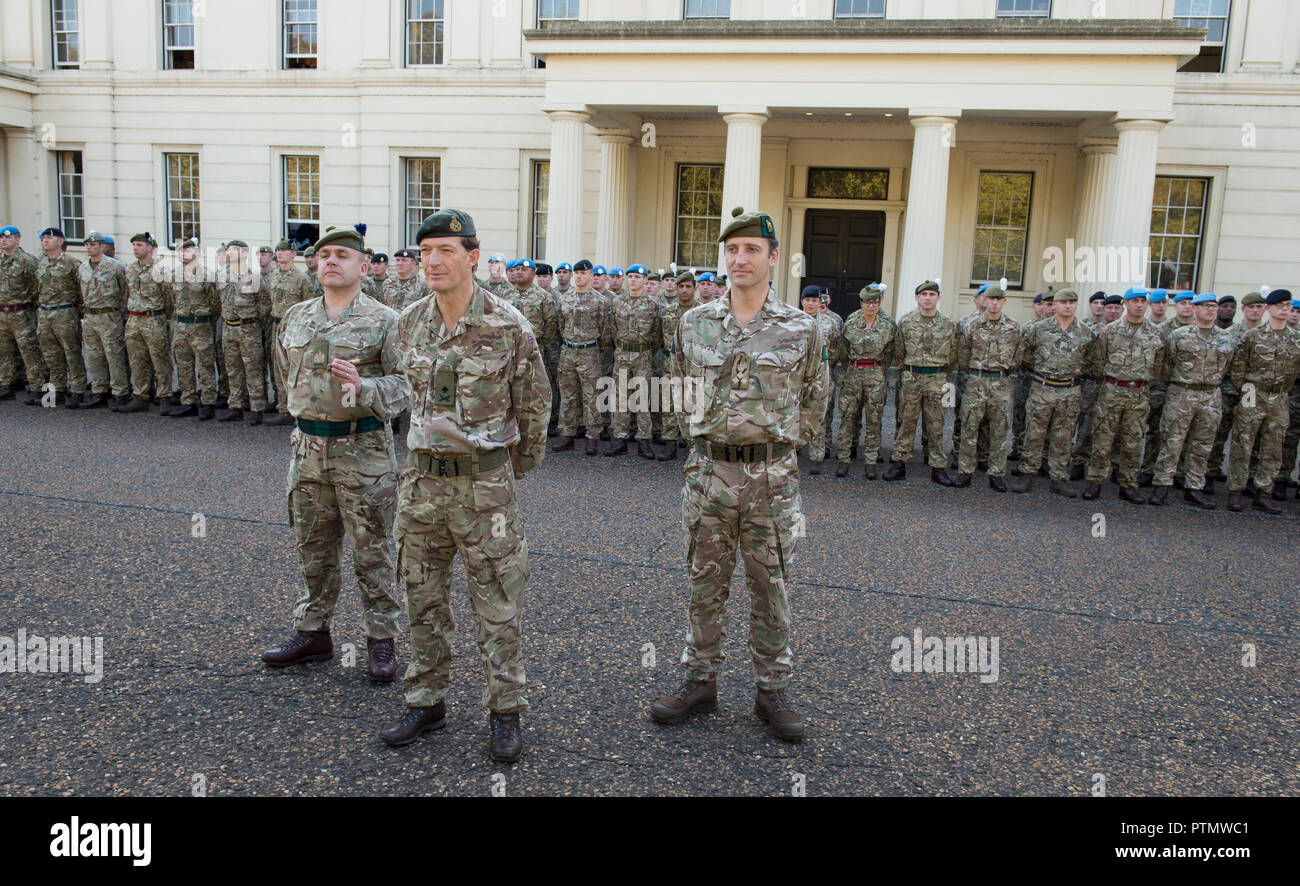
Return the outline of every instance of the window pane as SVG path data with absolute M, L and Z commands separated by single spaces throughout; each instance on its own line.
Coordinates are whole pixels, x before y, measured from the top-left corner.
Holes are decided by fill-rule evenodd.
M 716 265 L 718 248 L 716 240 L 721 229 L 723 166 L 716 164 L 683 165 L 678 166 L 678 191 L 676 201 L 676 241 L 674 251 L 675 260 L 679 265 L 700 267 Z
M 873 200 L 883 200 L 887 198 L 889 170 L 818 168 L 811 168 L 809 172 L 808 197 Z
M 1150 265 L 1148 277 L 1149 285 L 1163 288 L 1196 289 L 1198 282 L 1207 186 L 1207 180 L 1157 177 L 1150 235 Z
M 1032 173 L 981 172 L 977 190 L 979 196 L 973 242 L 971 285 L 996 281 L 1005 276 L 1012 287 L 1022 286 L 1033 179 Z
M 685 18 L 730 18 L 730 0 L 686 0 L 685 11 Z
M 444 23 L 443 19 L 444 7 L 444 0 L 407 0 L 407 29 L 406 62 L 408 66 L 435 65 L 443 64 Z
M 441 179 L 439 158 L 405 158 L 403 162 L 404 168 L 406 202 L 404 210 L 406 245 L 413 248 L 417 246 L 415 235 L 423 221 L 427 216 L 437 211 L 440 204 L 440 187 Z
M 82 154 L 77 150 L 56 153 L 58 200 L 60 224 L 69 241 L 81 241 L 85 236 L 82 164 Z
M 302 248 L 319 238 L 319 158 L 312 156 L 285 156 L 283 160 L 284 177 L 283 190 L 285 197 L 283 227 L 285 237 Z

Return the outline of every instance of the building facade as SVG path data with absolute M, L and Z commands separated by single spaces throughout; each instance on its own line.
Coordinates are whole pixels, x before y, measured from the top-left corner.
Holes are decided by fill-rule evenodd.
M 0 213 L 31 236 L 50 223 L 65 228 L 73 245 L 91 228 L 121 236 L 148 229 L 162 242 L 197 234 L 206 246 L 239 237 L 253 243 L 312 239 L 322 224 L 365 221 L 370 243 L 388 251 L 408 244 L 420 218 L 442 204 L 473 212 L 485 249 L 557 262 L 585 256 L 613 265 L 715 267 L 719 225 L 733 206 L 761 207 L 774 214 L 783 246 L 776 289 L 791 300 L 806 281 L 828 284 L 840 312 L 855 310 L 859 286 L 878 279 L 889 285 L 886 307 L 896 315 L 911 308 L 915 284 L 939 275 L 946 313 L 964 313 L 977 286 L 1006 276 L 1014 293 L 1011 314 L 1024 318 L 1033 295 L 1050 287 L 1116 291 L 1135 282 L 1232 294 L 1300 282 L 1300 4 L 1276 0 L 222 0 L 0 0 L 0 123 L 4 128 Z

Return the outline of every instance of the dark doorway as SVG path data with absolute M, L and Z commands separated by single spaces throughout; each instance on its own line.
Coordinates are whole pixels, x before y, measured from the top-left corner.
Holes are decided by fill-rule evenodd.
M 859 292 L 864 285 L 879 281 L 882 268 L 886 215 L 881 211 L 807 210 L 803 251 L 805 258 L 805 275 L 800 286 L 821 285 L 831 289 L 831 308 L 844 318 L 860 308 Z

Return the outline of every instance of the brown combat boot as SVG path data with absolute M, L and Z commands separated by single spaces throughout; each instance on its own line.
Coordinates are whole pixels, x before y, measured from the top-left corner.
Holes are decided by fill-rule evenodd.
M 802 740 L 804 733 L 804 727 L 802 719 L 787 699 L 785 690 L 766 691 L 759 689 L 756 694 L 754 713 L 761 719 L 769 724 L 774 735 L 784 741 L 797 742 Z
M 490 712 L 490 733 L 489 754 L 492 760 L 497 762 L 514 763 L 522 753 L 523 745 L 521 734 L 521 722 L 519 713 L 502 713 Z
M 892 461 L 888 469 L 883 476 L 883 480 L 888 481 L 895 481 L 905 479 L 906 475 L 906 465 L 902 462 Z
M 368 638 L 368 659 L 367 676 L 375 683 L 391 683 L 395 678 L 397 670 L 394 639 L 390 638 L 384 639 Z
M 1072 499 L 1079 497 L 1079 493 L 1065 481 L 1052 480 L 1050 484 L 1050 491 L 1055 494 Z
M 1241 512 L 1243 505 L 1243 495 L 1239 492 L 1233 492 L 1229 494 L 1227 501 L 1227 510 L 1235 512 Z
M 673 694 L 663 696 L 651 705 L 650 712 L 653 719 L 659 723 L 673 725 L 683 722 L 693 711 L 714 711 L 717 705 L 717 690 L 716 681 L 701 681 L 685 680 Z
M 850 462 L 841 461 L 838 464 L 835 471 L 835 477 L 840 478 L 846 477 L 850 468 Z
M 1156 506 L 1161 506 L 1165 505 L 1170 492 L 1171 486 L 1156 486 L 1149 500 L 1149 504 Z
M 1212 499 L 1201 491 L 1190 489 L 1186 489 L 1184 493 L 1184 500 L 1187 502 L 1203 509 L 1214 509 L 1218 506 Z
M 263 652 L 260 657 L 268 665 L 274 667 L 285 667 L 302 663 L 330 660 L 333 656 L 332 640 L 328 631 L 310 632 L 299 631 L 294 636 L 278 647 Z
M 1082 498 L 1085 500 L 1094 500 L 1099 497 L 1101 490 L 1100 484 L 1092 482 L 1089 482 L 1086 486 L 1082 494 Z
M 436 705 L 429 707 L 408 707 L 400 721 L 392 727 L 379 733 L 379 737 L 390 746 L 403 746 L 413 742 L 426 731 L 442 729 L 447 723 L 445 701 L 439 701 Z
M 640 440 L 636 444 L 637 455 L 645 460 L 655 460 L 656 456 L 648 441 Z
M 1029 473 L 1023 473 L 1010 482 L 1010 490 L 1014 493 L 1022 494 L 1027 493 L 1031 490 L 1033 484 L 1034 476 Z
M 1269 514 L 1278 515 L 1282 513 L 1282 508 L 1269 501 L 1267 496 L 1260 494 L 1254 500 L 1252 504 L 1252 509 L 1262 511 Z
M 574 448 L 574 438 L 570 436 L 559 436 L 551 446 L 551 451 L 556 452 L 571 450 Z

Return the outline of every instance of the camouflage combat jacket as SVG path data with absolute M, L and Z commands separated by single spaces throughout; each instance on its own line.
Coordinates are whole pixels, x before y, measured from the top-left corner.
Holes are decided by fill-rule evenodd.
M 662 340 L 662 333 L 658 305 L 653 298 L 644 293 L 640 296 L 618 295 L 613 300 L 610 312 L 610 333 L 618 349 L 625 350 L 641 350 L 652 351 L 658 347 Z
M 956 323 L 938 311 L 933 317 L 924 317 L 917 311 L 912 311 L 902 317 L 897 324 L 897 344 L 894 350 L 894 368 L 902 370 L 905 366 L 940 367 L 951 373 L 957 361 Z
M 431 292 L 423 275 L 418 270 L 408 279 L 404 281 L 396 274 L 386 276 L 380 296 L 380 301 L 399 313 L 411 304 L 427 295 Z
M 1101 378 L 1112 377 L 1121 381 L 1154 381 L 1158 378 L 1165 349 L 1164 335 L 1156 325 L 1145 319 L 1138 323 L 1130 323 L 1124 315 L 1103 328 L 1099 335 L 1094 352 L 1094 365 Z
M 284 317 L 289 307 L 312 297 L 310 284 L 307 276 L 296 268 L 292 267 L 286 271 L 276 267 L 266 280 L 271 303 L 271 316 L 278 319 Z
M 1020 324 L 1005 315 L 1000 316 L 997 321 L 990 320 L 987 314 L 971 320 L 960 336 L 958 344 L 958 367 L 967 373 L 974 370 L 1010 372 L 1019 369 L 1022 359 L 1022 329 Z
M 116 259 L 104 255 L 94 267 L 88 258 L 80 264 L 78 271 L 79 284 L 82 292 L 83 305 L 86 310 L 114 309 L 120 311 L 126 308 L 128 288 L 125 267 Z
M 125 270 L 128 290 L 127 310 L 141 313 L 168 309 L 170 300 L 170 294 L 165 285 L 166 272 L 152 256 L 146 263 L 142 264 L 137 260 L 130 263 Z
M 845 322 L 841 362 L 845 366 L 852 360 L 874 360 L 882 364 L 881 369 L 887 368 L 892 361 L 897 332 L 897 328 L 893 321 L 883 317 L 878 314 L 874 323 L 868 326 L 863 311 L 859 310 L 852 313 Z
M 1217 388 L 1224 378 L 1234 353 L 1233 341 L 1224 331 L 1215 327 L 1203 331 L 1193 323 L 1168 333 L 1165 358 L 1165 379 L 1169 384 L 1188 385 L 1212 385 Z
M 1300 334 L 1288 327 L 1273 331 L 1266 322 L 1262 326 L 1251 329 L 1243 334 L 1230 365 L 1230 374 L 1233 384 L 1239 391 L 1244 390 L 1244 384 L 1252 384 L 1267 393 L 1278 393 L 1289 389 L 1295 383 L 1300 367 Z
M 36 303 L 38 295 L 37 264 L 29 255 L 20 249 L 16 249 L 13 256 L 7 256 L 0 252 L 0 305 L 19 305 Z
M 535 285 L 530 285 L 525 291 L 513 286 L 505 299 L 522 314 L 529 322 L 539 345 L 544 345 L 556 335 L 559 325 L 559 312 L 554 299 L 546 292 Z
M 39 262 L 36 273 L 37 277 L 40 304 L 45 305 L 65 304 L 69 303 L 80 306 L 82 300 L 78 277 L 78 263 L 63 252 L 55 260 L 43 255 Z
M 566 342 L 581 344 L 593 341 L 599 342 L 603 346 L 610 338 L 607 300 L 594 290 L 589 290 L 584 294 L 573 289 L 559 298 L 560 332 L 562 339 Z
M 1022 343 L 1023 366 L 1043 376 L 1054 379 L 1076 378 L 1084 374 L 1090 365 L 1097 336 L 1095 332 L 1082 321 L 1074 320 L 1063 329 L 1053 317 L 1052 322 L 1041 324 L 1035 323 L 1026 331 Z

